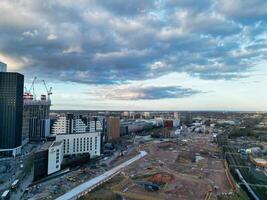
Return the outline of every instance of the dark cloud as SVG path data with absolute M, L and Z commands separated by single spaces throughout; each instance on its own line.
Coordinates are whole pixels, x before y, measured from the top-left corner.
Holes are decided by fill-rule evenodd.
M 123 83 L 134 80 L 144 80 L 161 76 L 173 72 L 182 72 L 205 79 L 233 79 L 243 77 L 243 73 L 249 71 L 258 63 L 266 60 L 266 39 L 264 35 L 267 26 L 264 22 L 266 15 L 266 2 L 258 0 L 253 2 L 248 0 L 242 1 L 219 0 L 215 1 L 208 0 L 202 1 L 187 0 L 177 1 L 172 0 L 162 1 L 155 1 L 131 0 L 126 3 L 122 0 L 107 1 L 101 0 L 79 0 L 75 1 L 67 0 L 24 1 L 4 0 L 0 2 L 0 54 L 6 55 L 21 62 L 24 67 L 21 71 L 26 74 L 35 75 L 61 81 L 68 81 L 89 84 L 106 84 Z
M 117 100 L 150 100 L 169 99 L 180 98 L 184 98 L 192 96 L 196 94 L 202 93 L 202 91 L 194 90 L 193 90 L 189 88 L 185 88 L 178 86 L 142 86 L 138 87 L 128 86 L 127 87 L 123 86 L 125 87 L 110 88 L 106 88 L 99 91 L 90 92 L 91 95 L 102 99 Z

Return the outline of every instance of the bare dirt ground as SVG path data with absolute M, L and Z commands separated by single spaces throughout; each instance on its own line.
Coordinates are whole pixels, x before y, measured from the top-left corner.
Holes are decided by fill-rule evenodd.
M 125 169 L 120 181 L 114 182 L 107 186 L 110 191 L 121 196 L 125 199 L 133 200 L 131 199 L 155 200 L 160 199 L 175 200 L 179 199 L 186 200 L 204 199 L 209 191 L 212 193 L 210 199 L 217 199 L 218 194 L 230 192 L 230 186 L 225 175 L 223 161 L 220 157 L 219 151 L 216 145 L 210 142 L 210 135 L 193 135 L 184 139 L 173 139 L 170 141 L 153 141 L 140 146 L 138 150 L 144 150 L 148 152 L 148 155 Z M 151 183 L 159 185 L 159 190 L 153 192 L 144 187 L 146 183 Z M 91 199 L 94 195 L 94 193 L 90 193 Z

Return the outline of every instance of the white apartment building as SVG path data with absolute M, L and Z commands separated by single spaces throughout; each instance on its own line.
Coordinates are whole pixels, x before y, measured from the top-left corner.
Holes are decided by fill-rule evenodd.
M 103 127 L 103 125 L 100 120 L 95 120 L 97 121 L 89 121 L 88 126 L 89 133 L 90 132 L 95 132 L 102 131 Z
M 87 133 L 82 133 L 68 134 L 64 134 L 56 135 L 56 141 L 61 142 L 59 141 L 63 141 L 63 155 L 71 155 L 78 154 L 89 153 L 91 157 L 93 157 L 100 156 L 101 142 L 101 132 L 91 132 Z
M 85 133 L 86 131 L 86 126 L 87 128 L 86 124 L 81 120 L 83 119 L 77 118 L 71 120 L 72 130 L 71 129 L 70 133 Z
M 52 127 L 52 129 L 51 133 L 54 134 L 63 134 L 67 133 L 67 131 L 69 127 L 69 122 L 67 121 L 69 121 L 66 116 L 59 116 L 56 120 Z
M 81 118 L 77 117 L 73 118 L 69 118 L 66 116 L 59 116 L 56 120 L 52 127 L 52 134 L 58 134 L 75 133 L 85 133 L 86 131 L 87 126 L 83 121 Z

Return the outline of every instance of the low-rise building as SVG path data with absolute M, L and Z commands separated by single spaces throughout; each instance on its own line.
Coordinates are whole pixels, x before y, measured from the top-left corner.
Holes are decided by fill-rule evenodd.
M 43 144 L 39 151 L 35 153 L 34 160 L 34 181 L 35 181 L 39 180 L 60 170 L 61 168 L 61 164 L 63 160 L 63 143 L 60 141 L 56 142 L 55 141 L 51 142 L 47 142 Z
M 56 135 L 56 141 L 62 141 L 63 143 L 63 155 L 71 155 L 89 153 L 91 158 L 92 157 L 100 156 L 101 144 L 101 132 L 91 132 L 87 133 L 65 134 Z
M 64 154 L 63 153 L 63 145 L 62 141 L 55 141 L 57 142 L 53 142 L 51 146 L 48 149 L 48 167 L 47 174 L 49 175 L 54 173 L 60 170 L 61 168 L 61 162 L 62 164 Z

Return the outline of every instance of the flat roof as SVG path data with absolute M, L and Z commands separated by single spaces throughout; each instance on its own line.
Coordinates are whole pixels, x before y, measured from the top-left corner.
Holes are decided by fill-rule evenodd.
M 41 151 L 48 150 L 48 148 L 52 145 L 54 141 L 49 141 L 44 143 L 43 143 L 39 150 L 37 151 Z
M 55 141 L 55 143 L 54 141 L 50 147 L 53 147 L 61 145 L 62 141 Z
M 76 135 L 89 134 L 101 133 L 101 131 L 97 131 L 93 132 L 89 132 L 77 133 L 67 133 L 59 134 L 55 134 L 55 136 L 66 135 Z
M 255 161 L 258 163 L 267 164 L 267 160 L 266 160 L 262 158 L 254 158 L 254 162 Z

